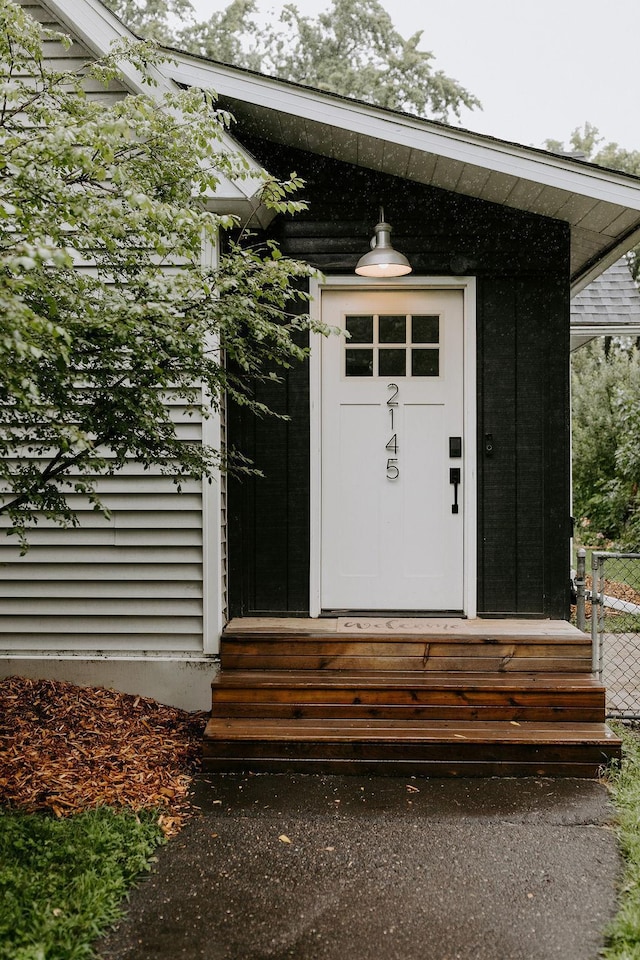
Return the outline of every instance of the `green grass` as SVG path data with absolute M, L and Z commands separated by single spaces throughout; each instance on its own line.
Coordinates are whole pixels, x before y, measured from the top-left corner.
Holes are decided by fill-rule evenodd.
M 630 559 L 628 560 L 612 558 L 606 560 L 605 567 L 605 580 L 626 584 L 640 593 L 640 559 Z M 610 607 L 605 617 L 604 628 L 605 632 L 611 634 L 640 633 L 640 615 L 629 613 L 612 613 Z M 587 547 L 586 566 L 586 573 L 590 576 L 592 571 L 591 562 L 591 554 L 595 547 Z M 573 562 L 574 570 L 577 564 L 577 545 L 574 549 Z M 591 633 L 591 623 L 588 619 L 585 632 Z
M 605 563 L 605 578 L 609 580 L 627 584 L 635 590 L 640 591 L 640 560 L 632 559 L 626 559 L 608 558 Z
M 610 787 L 617 810 L 618 834 L 625 865 L 618 914 L 607 931 L 607 946 L 602 954 L 608 960 L 640 960 L 640 736 L 619 723 L 612 725 L 623 740 L 623 760 L 619 768 L 613 769 L 610 775 Z
M 604 632 L 608 634 L 621 634 L 625 633 L 636 634 L 640 634 L 640 615 L 636 614 L 614 614 L 616 615 L 606 614 L 604 621 Z M 588 627 L 588 632 L 590 632 L 590 621 Z
M 640 593 L 640 559 L 626 559 L 608 558 L 605 563 L 605 575 L 607 579 L 616 582 L 625 583 Z M 586 551 L 586 574 L 591 576 L 592 568 L 591 553 L 599 548 L 593 547 L 585 547 Z M 577 549 L 579 545 L 575 545 L 574 550 L 572 564 L 575 570 L 577 566 Z
M 623 613 L 611 615 L 609 612 L 604 619 L 604 633 L 609 634 L 640 634 L 640 615 L 636 614 L 627 614 Z M 591 620 L 589 615 L 587 618 L 584 633 L 591 634 Z M 571 621 L 575 626 L 576 618 L 572 615 Z
M 122 903 L 137 876 L 148 868 L 154 851 L 164 839 L 154 812 L 146 811 L 138 815 L 101 808 L 58 821 L 48 814 L 28 814 L 0 809 L 0 960 L 77 960 L 93 956 L 92 943 L 122 915 Z

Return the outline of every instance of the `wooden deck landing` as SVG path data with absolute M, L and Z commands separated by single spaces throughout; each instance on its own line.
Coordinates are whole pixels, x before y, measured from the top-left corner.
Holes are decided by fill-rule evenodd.
M 392 637 L 410 635 L 433 636 L 450 635 L 483 638 L 494 636 L 517 638 L 532 637 L 569 637 L 586 639 L 584 634 L 565 621 L 514 619 L 489 619 L 389 617 L 354 616 L 350 617 L 332 618 L 272 618 L 260 617 L 234 618 L 226 625 L 224 637 L 252 634 L 260 635 L 279 634 L 286 636 L 324 636 L 332 634 L 371 633 L 383 633 Z
M 363 771 L 438 775 L 536 775 L 595 776 L 603 764 L 620 754 L 620 742 L 604 724 L 605 690 L 591 675 L 590 639 L 564 621 L 492 620 L 348 617 L 332 619 L 233 619 L 223 634 L 221 655 L 222 671 L 213 683 L 213 708 L 203 744 L 205 770 L 274 770 Z

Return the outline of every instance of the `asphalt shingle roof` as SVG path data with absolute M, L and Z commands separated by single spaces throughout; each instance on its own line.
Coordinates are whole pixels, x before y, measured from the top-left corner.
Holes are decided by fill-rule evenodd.
M 624 328 L 640 324 L 640 293 L 631 275 L 626 259 L 622 258 L 611 266 L 573 298 L 571 304 L 571 326 L 595 325 L 603 327 L 603 334 L 624 334 Z

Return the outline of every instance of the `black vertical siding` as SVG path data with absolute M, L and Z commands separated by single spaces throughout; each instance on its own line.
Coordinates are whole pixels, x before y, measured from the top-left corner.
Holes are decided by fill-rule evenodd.
M 568 296 L 559 280 L 529 279 L 525 281 L 482 280 L 478 305 L 481 334 L 478 355 L 480 377 L 479 436 L 479 609 L 487 615 L 508 613 L 560 617 L 566 613 L 569 560 L 569 451 L 568 446 L 569 412 L 567 373 L 568 324 L 558 320 L 568 313 Z M 489 434 L 493 449 L 489 456 L 485 450 Z
M 327 159 L 254 141 L 248 144 L 256 156 L 276 174 L 287 175 L 293 168 L 305 178 L 309 211 L 294 218 L 276 218 L 269 231 L 287 254 L 309 261 L 327 274 L 350 274 L 370 239 L 380 203 L 394 228 L 393 243 L 411 259 L 415 275 L 472 275 L 478 279 L 477 323 L 478 431 L 478 605 L 481 615 L 568 616 L 569 456 L 568 344 L 569 340 L 569 232 L 565 224 L 375 173 Z M 237 410 L 230 419 L 231 438 L 266 473 L 266 478 L 234 485 L 231 492 L 231 608 L 234 615 L 308 612 L 309 539 L 309 420 L 307 368 L 302 365 L 289 373 L 281 387 L 270 387 L 270 402 L 293 418 L 289 424 L 251 418 Z M 493 454 L 485 455 L 485 435 L 493 436 Z
M 516 525 L 518 504 L 517 499 L 517 486 L 515 390 L 515 366 L 513 361 L 516 353 L 515 304 L 515 286 L 508 281 L 480 283 L 478 294 L 478 326 L 482 336 L 478 343 L 479 390 L 481 398 L 479 410 L 478 478 L 479 514 L 479 575 L 478 608 L 482 610 L 517 610 L 517 579 L 515 573 Z
M 270 417 L 257 418 L 244 407 L 229 405 L 228 428 L 230 443 L 251 459 L 263 476 L 254 478 L 232 479 L 229 484 L 229 550 L 230 612 L 232 616 L 250 615 L 307 615 L 309 605 L 309 416 L 309 391 L 308 362 L 303 362 L 284 374 L 281 383 L 267 382 L 256 387 L 256 398 L 276 413 L 290 418 L 286 420 Z
M 544 562 L 544 609 L 555 616 L 568 617 L 570 598 L 567 572 L 570 566 L 569 541 L 572 533 L 570 513 L 570 401 L 569 378 L 570 326 L 569 322 L 570 308 L 569 265 L 567 261 L 565 279 L 548 284 L 549 314 L 552 319 L 554 334 L 548 338 L 545 361 L 547 394 L 547 415 L 544 422 L 545 490 L 545 541 L 542 548 Z M 557 317 L 567 318 L 565 323 L 557 323 Z

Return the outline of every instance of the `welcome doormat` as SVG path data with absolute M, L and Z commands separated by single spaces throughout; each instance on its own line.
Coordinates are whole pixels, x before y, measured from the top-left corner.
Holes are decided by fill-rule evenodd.
M 390 618 L 374 617 L 345 617 L 337 619 L 337 632 L 352 633 L 412 633 L 419 634 L 452 631 L 459 631 L 464 622 L 459 618 L 410 618 L 394 617 Z

